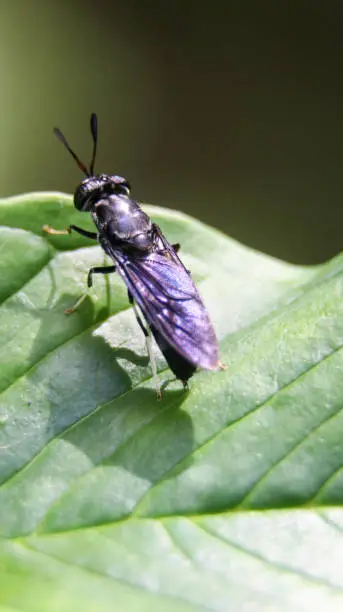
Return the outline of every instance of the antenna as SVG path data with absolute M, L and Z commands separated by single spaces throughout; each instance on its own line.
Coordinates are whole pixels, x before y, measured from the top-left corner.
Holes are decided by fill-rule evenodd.
M 97 148 L 97 140 L 98 134 L 97 121 L 97 117 L 95 113 L 92 113 L 90 120 L 90 126 L 93 142 L 93 149 L 90 167 L 89 171 L 86 166 L 79 158 L 76 154 L 71 148 L 68 142 L 63 134 L 59 129 L 55 127 L 53 131 L 55 135 L 62 143 L 72 156 L 76 162 L 79 168 L 87 177 L 94 176 L 94 166 Z
M 94 177 L 94 165 L 96 156 L 97 148 L 98 130 L 97 115 L 94 113 L 91 114 L 90 123 L 90 127 L 93 140 L 93 149 L 92 156 L 90 164 L 90 175 Z

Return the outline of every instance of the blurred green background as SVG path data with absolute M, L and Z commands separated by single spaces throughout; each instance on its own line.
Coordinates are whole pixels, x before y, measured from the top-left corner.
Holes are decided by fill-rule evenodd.
M 88 163 L 91 147 L 89 120 L 90 111 L 97 111 L 100 124 L 98 171 L 122 174 L 130 180 L 137 200 L 183 210 L 215 226 L 248 245 L 292 262 L 313 263 L 323 261 L 343 248 L 342 168 L 343 164 L 343 69 L 342 3 L 312 1 L 267 2 L 134 1 L 1 0 L 0 9 L 1 125 L 0 196 L 41 189 L 73 191 L 81 176 L 71 158 L 53 136 L 52 127 L 58 124 L 82 159 Z

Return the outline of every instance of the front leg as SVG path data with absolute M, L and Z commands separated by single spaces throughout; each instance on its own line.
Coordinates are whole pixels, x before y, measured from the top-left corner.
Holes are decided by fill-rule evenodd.
M 74 231 L 85 237 L 90 239 L 97 240 L 99 235 L 95 232 L 91 232 L 89 231 L 74 225 L 71 225 L 67 228 L 63 230 L 59 230 L 55 229 L 48 225 L 44 225 L 42 228 L 44 232 L 53 235 L 66 235 L 70 234 Z

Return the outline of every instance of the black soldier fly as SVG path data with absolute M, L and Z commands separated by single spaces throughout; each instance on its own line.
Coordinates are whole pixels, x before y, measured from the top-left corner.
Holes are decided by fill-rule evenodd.
M 188 271 L 181 261 L 177 253 L 180 245 L 171 245 L 164 236 L 159 228 L 130 196 L 130 184 L 125 178 L 115 175 L 93 174 L 98 140 L 97 117 L 93 112 L 90 121 L 90 125 L 93 142 L 93 150 L 89 169 L 82 163 L 58 128 L 53 129 L 55 134 L 72 156 L 86 177 L 78 186 L 74 194 L 74 205 L 77 210 L 90 212 L 98 232 L 90 232 L 74 225 L 69 226 L 66 230 L 57 230 L 45 225 L 44 231 L 51 234 L 67 234 L 74 231 L 88 238 L 97 240 L 114 263 L 110 266 L 93 267 L 89 270 L 87 282 L 89 288 L 93 285 L 93 274 L 106 274 L 118 271 L 128 288 L 128 298 L 134 309 L 136 318 L 145 336 L 158 396 L 160 392 L 155 364 L 151 349 L 151 333 L 174 374 L 187 389 L 187 381 L 194 373 L 197 367 L 208 370 L 216 370 L 223 367 L 219 360 L 217 339 L 208 314 Z M 84 294 L 67 313 L 74 312 L 88 294 Z

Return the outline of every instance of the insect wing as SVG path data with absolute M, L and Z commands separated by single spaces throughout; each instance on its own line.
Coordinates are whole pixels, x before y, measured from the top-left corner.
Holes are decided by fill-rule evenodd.
M 218 350 L 216 337 L 206 309 L 189 274 L 177 257 L 171 257 L 168 251 L 162 253 L 157 251 L 143 257 L 130 257 L 115 249 L 111 254 L 118 265 L 118 271 L 124 280 L 139 307 L 150 325 L 154 327 L 164 339 L 168 343 L 180 354 L 196 366 L 205 369 L 215 369 L 218 365 Z

